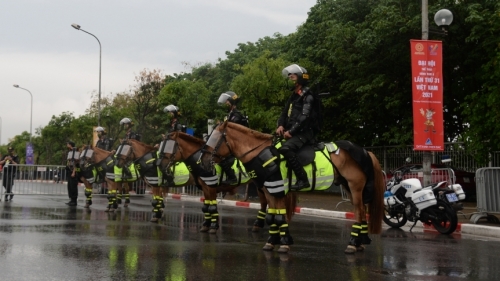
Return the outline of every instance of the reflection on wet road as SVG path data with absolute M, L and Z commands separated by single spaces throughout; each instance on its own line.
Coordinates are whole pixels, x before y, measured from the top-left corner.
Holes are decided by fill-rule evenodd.
M 351 222 L 295 215 L 290 227 L 295 242 L 290 253 L 286 255 L 260 250 L 268 238 L 267 230 L 261 233 L 252 233 L 250 229 L 257 214 L 257 210 L 219 206 L 221 226 L 216 236 L 198 232 L 203 220 L 200 203 L 172 200 L 167 201 L 166 215 L 159 224 L 151 224 L 149 198 L 133 198 L 131 206 L 111 214 L 104 212 L 105 199 L 95 199 L 90 211 L 84 209 L 65 207 L 63 197 L 51 197 L 19 196 L 15 202 L 0 202 L 0 271 L 2 280 L 457 280 L 500 280 L 500 259 L 496 253 L 500 251 L 500 241 L 456 235 L 445 236 L 434 233 L 410 232 L 386 228 L 381 235 L 372 235 L 372 243 L 365 252 L 348 256 L 343 253 L 350 234 Z

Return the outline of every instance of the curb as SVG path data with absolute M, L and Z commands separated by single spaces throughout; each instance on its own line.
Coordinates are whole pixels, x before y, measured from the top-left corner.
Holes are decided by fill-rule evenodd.
M 481 225 L 462 223 L 458 223 L 457 228 L 453 234 L 462 234 L 496 238 L 500 238 L 500 227 L 485 226 Z M 313 216 L 336 219 L 354 220 L 354 213 L 350 212 L 332 211 L 328 210 L 303 207 L 296 207 L 295 212 L 296 214 Z M 260 209 L 260 204 L 240 201 L 217 199 L 219 205 L 256 209 Z M 178 200 L 196 202 L 203 202 L 204 198 L 195 196 L 175 194 L 168 193 L 167 198 Z M 414 228 L 422 229 L 423 232 L 437 232 L 433 226 L 424 224 L 418 221 Z

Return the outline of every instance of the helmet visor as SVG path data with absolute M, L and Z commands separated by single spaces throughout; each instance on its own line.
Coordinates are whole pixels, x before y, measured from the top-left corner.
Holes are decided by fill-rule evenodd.
M 299 74 L 297 75 L 303 74 L 308 72 L 303 68 L 299 66 L 296 64 L 292 64 L 292 65 L 285 67 L 282 71 L 282 75 L 285 79 L 286 78 L 291 74 Z
M 225 93 L 224 93 L 222 94 L 221 94 L 217 102 L 218 105 L 221 106 L 225 104 L 226 102 L 231 96 Z

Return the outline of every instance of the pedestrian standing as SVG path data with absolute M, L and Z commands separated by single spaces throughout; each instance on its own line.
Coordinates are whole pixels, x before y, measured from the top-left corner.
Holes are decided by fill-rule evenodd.
M 78 184 L 80 175 L 79 158 L 79 153 L 76 148 L 74 142 L 69 141 L 65 144 L 68 150 L 66 167 L 67 177 L 67 182 L 68 196 L 71 200 L 65 204 L 71 206 L 77 206 L 78 190 Z
M 17 154 L 15 154 L 13 147 L 9 145 L 8 150 L 8 154 L 3 157 L 0 163 L 3 167 L 3 181 L 2 179 L 3 186 L 6 190 L 5 201 L 9 201 L 9 196 L 11 201 L 14 195 L 12 189 L 14 183 L 15 175 L 16 177 L 17 166 L 19 163 L 19 158 Z

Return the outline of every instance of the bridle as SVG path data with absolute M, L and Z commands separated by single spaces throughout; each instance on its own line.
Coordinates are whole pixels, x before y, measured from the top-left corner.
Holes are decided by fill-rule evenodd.
M 231 148 L 227 139 L 227 132 L 226 134 L 227 126 L 229 121 L 225 121 L 219 126 L 223 126 L 222 128 L 222 132 L 220 133 L 221 137 L 218 139 L 216 144 L 211 152 L 210 163 L 210 169 L 214 169 L 216 162 L 215 164 L 214 158 L 218 158 L 222 160 L 221 161 L 225 159 L 227 157 L 223 157 L 217 153 L 222 144 L 225 143 L 229 151 L 229 154 L 235 156 L 235 158 L 240 159 L 259 148 L 260 147 L 268 142 L 269 140 L 265 140 L 261 143 L 255 147 L 244 153 L 240 155 L 236 155 Z M 272 136 L 270 140 L 272 141 Z M 215 132 L 215 130 L 211 133 Z
M 179 145 L 177 141 L 178 133 L 179 132 L 173 132 L 169 134 L 168 134 L 165 140 L 160 143 L 159 151 L 160 151 L 157 163 L 157 167 L 161 167 L 161 163 L 163 159 L 163 158 L 167 158 L 168 162 L 164 169 L 165 170 L 169 169 L 176 161 L 176 156 L 178 152 L 181 158 L 181 159 L 185 159 L 182 148 Z M 170 154 L 169 157 L 164 157 L 166 153 Z M 172 135 L 174 136 L 172 139 Z

